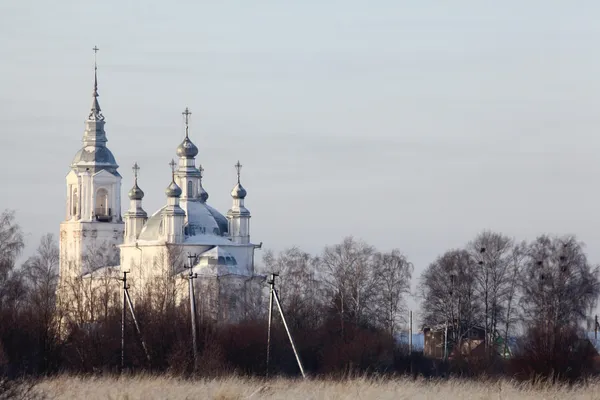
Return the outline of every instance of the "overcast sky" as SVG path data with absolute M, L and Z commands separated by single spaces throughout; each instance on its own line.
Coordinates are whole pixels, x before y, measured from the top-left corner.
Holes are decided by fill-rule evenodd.
M 499 231 L 516 238 L 529 240 L 542 233 L 577 234 L 593 262 L 600 262 L 599 196 L 600 108 L 600 4 L 596 1 L 399 1 L 304 0 L 300 1 L 16 1 L 0 1 L 0 209 L 15 209 L 26 234 L 29 255 L 44 232 L 57 233 L 65 211 L 65 177 L 79 147 L 91 101 L 93 78 L 93 45 L 98 45 L 100 103 L 107 121 L 108 145 L 116 157 L 123 179 L 123 211 L 128 207 L 125 194 L 132 184 L 131 164 L 140 163 L 140 185 L 145 192 L 144 207 L 150 214 L 165 203 L 164 189 L 170 181 L 169 162 L 183 137 L 182 111 L 187 105 L 192 112 L 191 137 L 200 150 L 198 159 L 205 168 L 204 186 L 210 195 L 209 203 L 225 213 L 231 204 L 230 191 L 235 182 L 235 162 L 243 163 L 242 182 L 248 191 L 247 205 L 252 213 L 252 240 L 277 251 L 293 244 L 313 253 L 352 234 L 384 250 L 399 248 L 414 262 L 417 275 L 442 252 L 465 244 L 484 228 Z

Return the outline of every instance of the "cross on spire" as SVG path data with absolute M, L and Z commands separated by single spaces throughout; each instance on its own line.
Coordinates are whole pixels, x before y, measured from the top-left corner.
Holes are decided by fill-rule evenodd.
M 134 175 L 135 180 L 137 183 L 138 173 L 140 169 L 136 161 L 132 168 Z
M 185 118 L 185 130 L 186 138 L 190 137 L 189 136 L 189 117 L 192 113 L 190 112 L 188 107 L 187 106 L 184 112 L 182 112 L 182 116 L 183 114 Z
M 93 98 L 93 102 L 91 110 L 89 117 L 90 120 L 94 120 L 99 121 L 104 119 L 97 98 L 99 97 L 98 90 L 97 67 L 97 53 L 100 49 L 95 45 L 92 50 L 94 51 L 94 83 Z
M 94 52 L 95 64 L 95 68 L 96 66 L 96 57 L 97 53 L 99 50 L 100 49 L 96 46 L 95 45 L 93 49 L 92 49 Z
M 176 166 L 175 160 L 174 162 L 173 158 L 169 164 L 170 168 L 171 166 L 172 174 L 172 179 L 174 183 L 175 168 Z
M 235 165 L 235 166 L 237 173 L 237 177 L 238 185 L 240 182 L 240 177 L 242 165 L 240 164 L 239 159 Z
M 99 50 L 100 49 L 96 46 L 94 46 L 92 50 L 94 51 L 94 68 L 95 74 L 94 93 L 94 97 L 98 97 L 97 86 L 97 53 Z

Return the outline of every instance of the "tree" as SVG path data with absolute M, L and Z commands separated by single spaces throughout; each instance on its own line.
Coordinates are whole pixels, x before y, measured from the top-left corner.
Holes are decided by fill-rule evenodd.
M 22 273 L 27 289 L 27 300 L 38 345 L 40 368 L 47 368 L 49 355 L 53 351 L 58 330 L 54 323 L 56 320 L 55 316 L 56 306 L 56 291 L 58 282 L 59 250 L 53 234 L 46 234 L 41 239 L 35 255 L 29 257 L 22 267 Z
M 506 315 L 507 301 L 514 298 L 514 288 L 515 268 L 520 268 L 515 263 L 515 245 L 513 240 L 506 236 L 496 232 L 484 231 L 477 236 L 467 247 L 470 255 L 477 264 L 474 274 L 478 296 L 482 304 L 482 319 L 486 335 L 486 345 L 489 350 L 489 343 L 495 343 L 500 334 L 499 327 L 506 318 L 510 319 L 511 315 Z
M 381 311 L 383 325 L 392 337 L 405 310 L 404 305 L 404 295 L 410 293 L 410 288 L 413 266 L 397 248 L 388 253 L 377 253 L 375 257 L 375 263 L 379 293 L 379 307 Z
M 549 349 L 554 349 L 553 344 L 560 331 L 561 327 L 576 327 L 586 319 L 586 310 L 597 300 L 600 293 L 600 286 L 599 279 L 600 269 L 591 265 L 588 261 L 582 246 L 574 236 L 554 237 L 544 235 L 539 237 L 529 246 L 520 278 L 521 283 L 520 287 L 522 294 L 520 301 L 524 322 L 529 326 L 538 328 L 538 332 L 545 332 Z
M 509 269 L 507 279 L 508 281 L 505 294 L 505 311 L 504 320 L 503 341 L 504 341 L 502 354 L 507 356 L 508 352 L 509 334 L 512 331 L 519 321 L 519 315 L 516 308 L 518 301 L 520 276 L 527 249 L 525 241 L 514 246 L 511 256 Z
M 332 246 L 327 246 L 324 250 L 320 262 L 323 268 L 324 278 L 330 303 L 339 315 L 342 334 L 344 334 L 344 321 L 350 321 L 358 325 L 368 325 L 375 320 L 377 289 L 377 274 L 375 273 L 374 262 L 375 249 L 363 241 L 358 241 L 351 236 L 344 238 L 342 243 Z
M 279 274 L 278 291 L 282 305 L 292 326 L 307 328 L 316 327 L 320 322 L 322 314 L 321 310 L 323 306 L 323 294 L 322 285 L 318 278 L 317 269 L 318 259 L 296 247 L 292 247 L 284 250 L 276 255 L 271 251 L 265 252 L 263 258 L 265 274 L 275 272 Z
M 465 250 L 452 250 L 445 253 L 430 265 L 421 275 L 419 289 L 422 299 L 422 311 L 424 315 L 423 321 L 426 325 L 433 326 L 443 323 L 448 323 L 453 325 L 451 340 L 458 342 L 469 329 L 479 323 L 479 311 L 480 307 L 477 295 L 475 275 L 475 264 L 469 253 Z
M 24 247 L 24 243 L 23 234 L 20 226 L 15 222 L 14 211 L 6 210 L 0 214 L 0 311 L 3 307 L 3 305 L 8 296 L 14 298 L 20 292 L 17 287 L 19 284 L 19 278 L 11 275 L 17 258 L 21 253 Z

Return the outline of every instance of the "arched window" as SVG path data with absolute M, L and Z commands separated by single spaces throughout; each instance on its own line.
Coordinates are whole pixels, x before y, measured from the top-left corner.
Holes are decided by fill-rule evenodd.
M 74 188 L 72 192 L 71 204 L 72 206 L 72 216 L 77 216 L 78 202 L 78 197 L 77 188 Z
M 193 184 L 191 180 L 187 182 L 187 196 L 188 198 L 192 198 L 193 196 Z
M 96 205 L 95 212 L 97 220 L 107 220 L 111 215 L 111 209 L 109 206 L 109 194 L 107 190 L 101 187 L 96 193 L 96 197 L 95 201 Z

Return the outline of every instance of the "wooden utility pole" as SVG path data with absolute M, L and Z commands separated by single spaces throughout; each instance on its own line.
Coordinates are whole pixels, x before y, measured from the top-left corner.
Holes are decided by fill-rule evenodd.
M 411 309 L 409 312 L 409 331 L 408 335 L 409 343 L 409 355 L 411 355 L 413 351 L 413 313 Z
M 127 274 L 130 272 L 124 271 L 123 274 L 123 278 L 118 279 L 123 281 L 123 300 L 121 318 L 121 373 L 123 373 L 125 369 L 125 342 L 126 320 L 126 310 L 128 306 L 137 332 L 146 357 L 150 364 L 151 359 L 147 347 L 142 335 L 134 310 L 131 298 L 128 291 L 129 287 L 127 283 Z
M 121 373 L 123 373 L 125 369 L 125 333 L 126 317 L 127 297 L 126 293 L 128 288 L 127 281 L 127 271 L 123 271 L 123 278 L 119 280 L 123 281 L 123 299 L 122 303 L 121 324 Z
M 193 264 L 197 257 L 194 253 L 194 255 L 188 254 L 188 264 L 185 268 L 189 269 L 189 274 L 184 278 L 188 279 L 190 306 L 192 333 L 193 366 L 195 372 L 197 365 L 198 355 L 197 338 L 196 315 L 195 292 L 194 293 L 193 279 L 198 278 L 197 273 L 193 273 Z
M 279 299 L 277 292 L 275 288 L 275 278 L 279 274 L 272 273 L 269 281 L 266 282 L 270 285 L 270 299 L 269 304 L 272 309 L 272 303 L 274 299 L 280 313 L 281 318 L 288 336 L 289 340 L 301 373 L 303 378 L 307 378 L 305 372 L 290 331 L 285 318 Z M 270 339 L 271 321 L 269 321 L 269 326 L 267 350 L 267 371 L 268 369 L 269 355 L 270 343 Z M 269 314 L 269 320 L 271 320 L 271 311 Z

